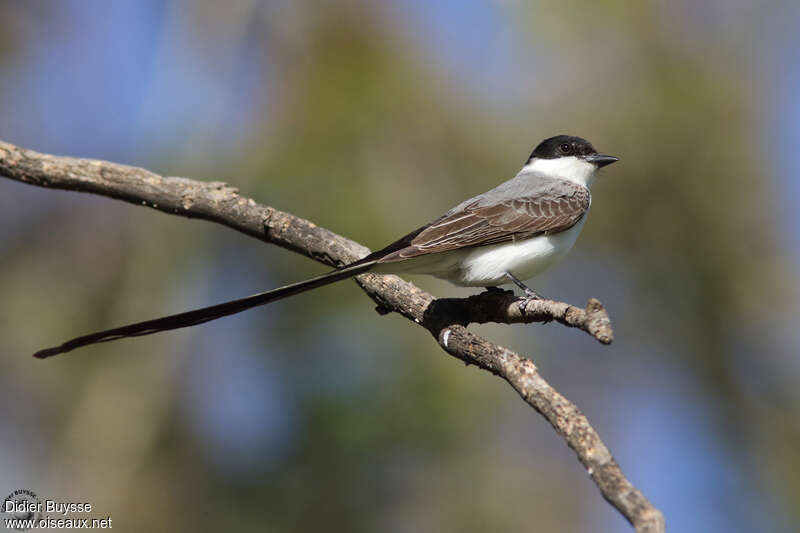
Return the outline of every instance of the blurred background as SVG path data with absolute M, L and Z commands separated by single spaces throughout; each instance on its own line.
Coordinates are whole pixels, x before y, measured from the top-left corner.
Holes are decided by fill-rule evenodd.
M 473 330 L 532 358 L 549 381 L 586 413 L 633 483 L 664 512 L 671 532 L 793 531 L 800 518 L 800 216 L 795 208 L 800 192 L 800 5 L 790 0 L 753 3 L 740 0 L 622 2 L 298 1 L 54 1 L 0 2 L 0 139 L 39 151 L 127 163 L 169 175 L 226 181 L 257 201 L 297 214 L 376 249 L 458 203 L 513 176 L 541 138 L 563 133 L 583 136 L 622 161 L 606 170 L 593 188 L 593 211 L 576 247 L 560 268 L 533 283 L 543 294 L 581 305 L 592 295 L 605 303 L 615 324 L 616 340 L 609 348 L 561 325 L 483 326 Z M 325 271 L 312 261 L 217 226 L 83 194 L 46 190 L 0 179 L 0 493 L 24 487 L 50 499 L 93 503 L 95 518 L 110 515 L 119 530 L 407 531 L 629 531 L 627 524 L 603 499 L 565 443 L 504 382 L 444 355 L 427 333 L 397 316 L 381 317 L 351 281 L 200 327 L 94 347 L 41 363 L 28 354 L 75 335 L 241 296 Z M 471 294 L 430 279 L 412 279 L 438 296 Z

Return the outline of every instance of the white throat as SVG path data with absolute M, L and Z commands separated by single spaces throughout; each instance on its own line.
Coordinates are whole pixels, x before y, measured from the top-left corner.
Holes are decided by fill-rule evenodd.
M 594 180 L 598 168 L 593 164 L 574 156 L 551 159 L 533 158 L 522 170 L 522 172 L 534 171 L 570 181 L 588 188 Z

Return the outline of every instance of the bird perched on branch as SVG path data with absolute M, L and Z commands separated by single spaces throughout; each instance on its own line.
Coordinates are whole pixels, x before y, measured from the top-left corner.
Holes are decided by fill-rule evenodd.
M 537 146 L 516 176 L 491 190 L 462 202 L 438 218 L 385 247 L 351 264 L 323 275 L 258 294 L 212 306 L 85 335 L 36 353 L 36 357 L 45 358 L 91 344 L 144 335 L 201 324 L 367 272 L 386 274 L 428 274 L 460 286 L 489 287 L 510 283 L 517 285 L 530 297 L 539 298 L 538 294 L 522 282 L 546 270 L 566 255 L 574 244 L 584 224 L 591 205 L 590 186 L 600 168 L 618 161 L 617 157 L 598 153 L 588 141 L 579 137 L 559 135 L 544 140 Z

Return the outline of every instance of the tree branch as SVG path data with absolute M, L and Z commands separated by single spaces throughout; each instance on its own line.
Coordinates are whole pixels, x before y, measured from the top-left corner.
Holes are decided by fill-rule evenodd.
M 527 358 L 472 334 L 465 326 L 473 322 L 525 323 L 554 321 L 583 330 L 605 345 L 614 338 L 609 318 L 601 303 L 591 298 L 585 310 L 560 302 L 516 297 L 509 291 L 486 292 L 464 299 L 438 299 L 396 276 L 363 274 L 355 280 L 377 304 L 380 313 L 396 312 L 427 329 L 446 352 L 468 364 L 473 364 L 505 379 L 529 405 L 545 417 L 576 454 L 605 498 L 640 532 L 664 532 L 664 517 L 626 478 L 609 451 L 583 414 L 544 380 L 533 363 Z M 163 177 L 143 169 L 101 161 L 44 155 L 0 141 L 0 176 L 37 186 L 92 193 L 150 207 L 167 213 L 219 223 L 251 236 L 307 256 L 331 266 L 341 266 L 366 255 L 368 248 L 299 217 L 257 203 L 238 194 L 237 190 L 219 182 L 201 182 L 184 178 Z

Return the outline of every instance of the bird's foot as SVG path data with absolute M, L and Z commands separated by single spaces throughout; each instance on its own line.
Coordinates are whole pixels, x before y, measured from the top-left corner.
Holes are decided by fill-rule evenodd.
M 510 272 L 505 272 L 505 273 L 509 280 L 523 290 L 525 294 L 528 298 L 540 300 L 545 298 L 538 293 L 526 285 L 520 280 Z
M 539 300 L 544 300 L 545 298 L 534 290 L 530 288 L 525 288 L 524 291 L 526 296 L 532 299 Z

